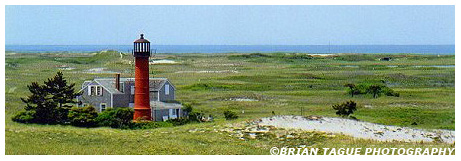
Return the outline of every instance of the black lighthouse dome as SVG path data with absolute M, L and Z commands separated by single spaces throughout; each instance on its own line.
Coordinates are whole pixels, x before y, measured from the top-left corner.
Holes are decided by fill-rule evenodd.
M 144 34 L 140 34 L 140 39 L 135 40 L 134 43 L 151 43 L 146 39 L 144 39 Z
M 140 37 L 141 38 L 134 41 L 134 45 L 133 56 L 136 57 L 150 57 L 150 42 L 146 39 L 144 39 L 144 34 L 141 34 Z

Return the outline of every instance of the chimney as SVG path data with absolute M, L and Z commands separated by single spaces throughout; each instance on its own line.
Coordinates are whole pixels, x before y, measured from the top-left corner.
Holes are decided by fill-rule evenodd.
M 115 87 L 119 92 L 120 90 L 120 73 L 116 73 L 115 76 Z

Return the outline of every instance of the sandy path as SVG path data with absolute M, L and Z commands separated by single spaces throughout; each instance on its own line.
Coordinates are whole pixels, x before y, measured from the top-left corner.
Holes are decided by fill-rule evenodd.
M 311 131 L 321 131 L 335 133 L 340 133 L 359 138 L 371 139 L 383 141 L 391 141 L 395 140 L 400 141 L 422 141 L 426 142 L 439 141 L 447 143 L 455 143 L 455 131 L 447 130 L 425 130 L 394 126 L 384 125 L 348 119 L 324 117 L 316 120 L 312 119 L 308 119 L 300 116 L 273 116 L 275 117 L 262 118 L 259 124 L 262 125 L 271 125 L 280 128 L 293 128 Z

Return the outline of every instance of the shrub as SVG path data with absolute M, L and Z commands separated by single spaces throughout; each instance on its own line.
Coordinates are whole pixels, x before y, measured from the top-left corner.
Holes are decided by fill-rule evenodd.
M 130 128 L 132 122 L 134 111 L 133 109 L 126 107 L 122 108 L 112 109 L 110 108 L 100 113 L 96 119 L 96 120 L 100 126 L 109 126 L 113 128 Z
M 314 58 L 310 55 L 304 54 L 292 54 L 288 55 L 283 55 L 282 58 L 285 59 L 312 59 Z
M 387 96 L 391 96 L 398 97 L 401 95 L 388 87 L 384 87 L 382 90 L 382 92 Z
M 35 111 L 22 111 L 18 113 L 14 116 L 13 116 L 12 120 L 16 122 L 25 123 L 34 123 L 35 115 Z
M 212 90 L 227 90 L 232 88 L 233 86 L 228 84 L 212 83 L 199 83 L 195 84 L 181 88 L 183 89 L 195 91 Z
M 130 128 L 133 129 L 151 129 L 163 127 L 172 127 L 173 125 L 172 123 L 168 122 L 158 122 L 142 120 L 143 121 L 138 121 L 131 124 Z
M 238 58 L 253 58 L 266 57 L 270 57 L 272 56 L 260 53 L 252 53 L 250 54 L 246 54 L 236 55 L 232 55 L 228 56 L 229 59 Z
M 93 106 L 87 106 L 82 108 L 76 107 L 72 108 L 69 112 L 68 117 L 71 125 L 81 127 L 93 127 L 97 125 L 96 119 L 98 116 L 98 114 Z
M 356 92 L 358 92 L 354 94 L 367 94 L 367 90 L 370 85 L 371 84 L 364 83 L 360 83 L 362 84 L 358 84 L 356 87 Z
M 192 122 L 202 122 L 202 120 L 203 114 L 199 112 L 193 112 L 195 111 L 191 112 L 188 114 L 188 120 Z
M 172 125 L 177 126 L 184 125 L 190 122 L 190 121 L 189 119 L 181 118 L 178 118 L 174 119 L 170 119 L 165 122 L 168 122 L 172 124 Z
M 348 89 L 347 93 L 351 95 L 353 97 L 354 95 L 365 94 L 372 94 L 374 99 L 375 98 L 379 97 L 382 94 L 389 96 L 399 97 L 400 95 L 399 93 L 395 92 L 390 88 L 383 84 L 374 84 L 362 83 L 357 85 L 353 84 L 346 84 L 343 86 L 348 87 Z
M 173 119 L 167 120 L 172 123 L 176 126 L 178 125 L 182 125 L 186 124 L 190 122 L 202 122 L 203 117 L 204 119 L 205 114 L 202 114 L 204 113 L 194 111 L 192 105 L 188 103 L 184 103 L 183 106 L 182 110 L 185 114 L 186 117 L 184 118 Z
M 232 111 L 228 110 L 226 110 L 225 112 L 224 110 L 224 115 L 227 121 L 228 120 L 237 119 L 238 117 L 236 113 Z
M 367 88 L 367 93 L 373 94 L 373 98 L 377 98 L 382 92 L 383 86 L 381 85 L 372 85 Z
M 356 107 L 357 104 L 353 101 L 348 101 L 346 102 L 341 104 L 337 104 L 332 106 L 333 108 L 333 109 L 337 111 L 336 114 L 343 117 L 345 116 L 349 116 L 351 114 L 355 111 L 357 110 Z
M 193 108 L 191 104 L 187 103 L 185 103 L 184 105 L 183 103 L 183 108 L 184 106 L 183 110 L 186 114 L 187 115 L 192 112 Z
M 349 88 L 348 93 L 351 94 L 351 98 L 352 97 L 356 94 L 360 94 L 360 90 L 357 88 L 355 84 L 347 83 L 349 84 L 345 84 L 344 86 Z
M 363 54 L 361 55 L 342 55 L 338 57 L 336 57 L 337 60 L 352 61 L 374 61 L 376 59 L 375 56 L 371 55 L 367 55 Z
M 131 122 L 133 118 L 134 114 L 134 109 L 128 107 L 124 107 L 122 108 L 117 108 L 115 111 L 115 116 L 114 116 L 118 123 L 122 125 L 129 125 Z
M 115 112 L 115 110 L 111 108 L 107 108 L 106 110 L 98 114 L 98 118 L 97 116 L 96 121 L 97 122 L 99 126 L 105 126 L 112 127 L 112 123 L 115 122 L 113 117 Z

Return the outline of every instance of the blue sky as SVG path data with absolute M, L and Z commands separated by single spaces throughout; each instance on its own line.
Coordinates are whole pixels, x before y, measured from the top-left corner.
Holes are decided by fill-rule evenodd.
M 142 33 L 154 44 L 165 45 L 325 45 L 329 43 L 336 45 L 426 45 L 455 44 L 455 6 L 449 6 L 6 6 L 5 28 L 6 36 L 6 44 L 13 45 L 128 45 Z

